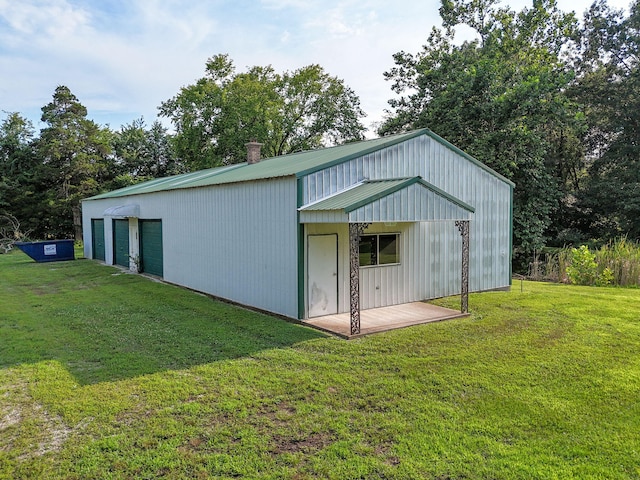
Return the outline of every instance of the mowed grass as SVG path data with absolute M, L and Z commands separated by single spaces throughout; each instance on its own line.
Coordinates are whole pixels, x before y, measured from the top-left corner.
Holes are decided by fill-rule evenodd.
M 470 295 L 471 318 L 402 329 L 352 341 L 340 340 L 291 323 L 221 303 L 189 291 L 155 282 L 89 261 L 37 264 L 18 252 L 0 256 L 0 478 L 136 478 L 291 478 L 488 479 L 573 478 L 616 479 L 640 478 L 640 290 L 581 287 L 525 282 L 522 293 L 518 281 L 512 291 Z M 457 307 L 457 297 L 438 302 Z

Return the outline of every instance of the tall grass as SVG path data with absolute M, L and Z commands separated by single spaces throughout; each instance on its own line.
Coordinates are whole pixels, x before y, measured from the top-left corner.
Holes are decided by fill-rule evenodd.
M 597 267 L 597 273 L 601 274 L 607 267 L 613 274 L 613 280 L 612 285 L 625 287 L 630 286 L 640 286 L 640 243 L 629 240 L 625 236 L 611 241 L 597 249 L 591 251 L 595 256 Z M 567 267 L 571 265 L 572 247 L 565 247 L 560 249 L 549 250 L 545 252 L 535 253 L 533 261 L 529 264 L 528 278 L 541 281 L 549 281 L 563 283 L 570 283 L 566 273 Z
M 640 244 L 630 241 L 625 237 L 623 237 L 603 246 L 595 252 L 596 260 L 600 269 L 608 268 L 614 273 L 614 285 L 623 286 L 636 286 L 640 285 Z
M 535 252 L 533 261 L 529 265 L 527 274 L 527 278 L 538 281 L 547 281 L 563 283 L 570 283 L 566 273 L 566 269 L 571 263 L 570 248 L 564 248 L 562 249 L 555 249 L 545 252 Z

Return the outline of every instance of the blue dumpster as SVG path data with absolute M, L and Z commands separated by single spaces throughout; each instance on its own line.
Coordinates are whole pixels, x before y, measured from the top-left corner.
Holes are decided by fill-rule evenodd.
M 15 245 L 17 247 L 37 262 L 47 262 L 58 261 L 75 260 L 74 245 L 74 240 L 50 240 L 52 241 L 30 242 L 16 242 Z

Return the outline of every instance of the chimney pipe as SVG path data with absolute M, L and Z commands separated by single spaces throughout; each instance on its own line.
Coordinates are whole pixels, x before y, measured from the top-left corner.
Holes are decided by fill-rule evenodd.
M 244 145 L 247 147 L 247 162 L 249 165 L 259 163 L 261 156 L 261 148 L 263 144 L 256 141 L 256 139 L 253 139 L 248 143 Z

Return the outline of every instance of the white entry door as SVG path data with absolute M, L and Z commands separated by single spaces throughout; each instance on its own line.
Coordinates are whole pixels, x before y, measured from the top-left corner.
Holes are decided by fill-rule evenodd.
M 337 239 L 337 234 L 313 235 L 308 237 L 308 291 L 309 317 L 315 317 L 336 314 L 338 310 Z

